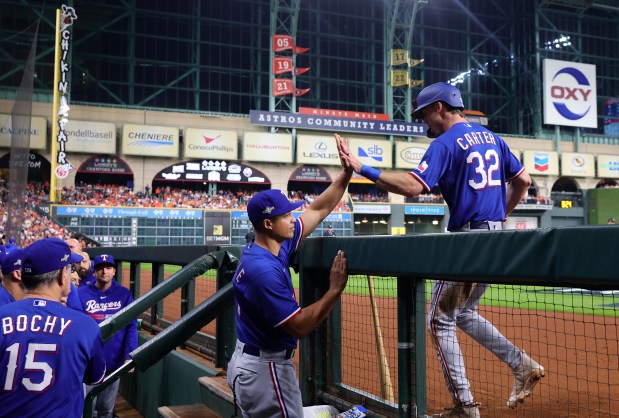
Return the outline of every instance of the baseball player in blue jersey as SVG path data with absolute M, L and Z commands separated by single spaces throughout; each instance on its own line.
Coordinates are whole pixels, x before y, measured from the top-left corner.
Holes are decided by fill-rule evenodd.
M 21 271 L 23 259 L 23 250 L 17 248 L 5 255 L 1 259 L 0 266 L 2 273 L 2 283 L 0 287 L 0 306 L 3 306 L 14 301 L 23 299 L 25 295 L 25 290 L 21 278 Z
M 258 192 L 248 203 L 247 212 L 256 234 L 255 239 L 246 244 L 233 279 L 238 339 L 235 351 L 228 365 L 227 378 L 241 412 L 246 417 L 303 417 L 303 406 L 295 367 L 292 360 L 298 339 L 311 333 L 327 316 L 339 299 L 347 283 L 346 261 L 343 252 L 338 252 L 331 268 L 329 289 L 320 300 L 302 309 L 296 301 L 288 262 L 301 243 L 333 209 L 340 200 L 352 175 L 352 171 L 349 167 L 320 195 L 316 198 L 305 212 L 297 219 L 290 213 L 304 202 L 291 203 L 283 192 L 276 190 Z M 339 148 L 342 139 L 336 136 Z
M 101 382 L 105 374 L 105 363 L 99 328 L 96 323 L 85 315 L 62 305 L 60 299 L 68 294 L 70 279 L 70 263 L 81 261 L 79 256 L 71 254 L 69 247 L 60 239 L 50 238 L 35 242 L 24 250 L 22 281 L 26 290 L 25 298 L 0 308 L 0 398 L 0 418 L 29 417 L 64 418 L 78 418 L 82 416 L 84 404 L 83 383 L 96 384 Z
M 505 219 L 526 193 L 531 183 L 530 177 L 502 139 L 485 128 L 467 121 L 463 112 L 464 107 L 460 91 L 447 83 L 437 83 L 429 86 L 420 92 L 413 117 L 423 120 L 429 126 L 428 136 L 436 138 L 429 147 L 417 169 L 407 173 L 386 173 L 363 164 L 343 146 L 339 156 L 358 173 L 373 181 L 383 189 L 409 197 L 414 197 L 438 184 L 448 206 L 450 215 L 448 230 L 452 232 L 464 232 L 474 230 L 501 230 Z M 456 335 L 457 326 L 511 367 L 516 380 L 507 403 L 512 409 L 531 394 L 531 389 L 544 375 L 544 368 L 516 347 L 477 311 L 479 302 L 489 284 L 451 282 L 438 280 L 433 284 L 430 310 L 428 316 L 428 328 L 444 372 L 447 384 L 456 406 L 439 416 L 453 418 L 480 418 L 479 407 L 474 401 L 465 371 L 463 358 Z
M 134 301 L 130 291 L 117 283 L 114 279 L 116 271 L 115 259 L 110 255 L 103 254 L 94 257 L 94 274 L 97 280 L 92 284 L 79 287 L 78 292 L 84 312 L 98 323 L 112 316 Z M 129 354 L 137 348 L 138 339 L 137 332 L 137 317 L 104 344 L 104 355 L 109 373 L 114 371 L 130 360 Z M 112 418 L 116 399 L 118 392 L 120 380 L 116 380 L 113 384 L 98 394 L 93 405 L 98 418 Z

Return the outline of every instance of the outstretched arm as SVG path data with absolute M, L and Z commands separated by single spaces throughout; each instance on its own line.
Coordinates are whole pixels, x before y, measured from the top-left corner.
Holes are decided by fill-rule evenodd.
M 342 160 L 344 170 L 330 186 L 314 200 L 302 216 L 304 227 L 303 235 L 301 239 L 304 239 L 312 233 L 323 220 L 337 205 L 340 201 L 347 187 L 353 172 L 350 166 L 344 165 L 344 161 Z M 339 135 L 335 134 L 335 138 L 339 151 L 342 141 Z
M 400 194 L 407 197 L 414 197 L 420 194 L 424 188 L 422 183 L 409 173 L 387 173 L 369 166 L 363 165 L 350 151 L 346 143 L 341 139 L 342 145 L 338 149 L 340 153 L 340 158 L 345 166 L 349 166 L 357 173 L 373 181 L 381 188 L 390 192 Z

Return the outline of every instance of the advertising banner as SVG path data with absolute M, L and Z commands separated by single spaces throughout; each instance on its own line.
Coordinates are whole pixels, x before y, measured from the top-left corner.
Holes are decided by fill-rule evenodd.
M 412 123 L 400 121 L 367 120 L 359 119 L 353 119 L 346 117 L 326 116 L 310 114 L 295 114 L 280 112 L 273 112 L 254 110 L 250 110 L 250 123 L 253 125 L 270 126 L 290 128 L 319 130 L 341 132 L 354 132 L 362 134 L 370 134 L 404 136 L 426 136 L 427 126 L 422 123 Z
M 31 117 L 30 138 L 30 149 L 42 150 L 46 149 L 46 119 L 42 117 L 36 117 Z M 11 136 L 13 132 L 12 122 L 12 118 L 10 114 L 0 114 L 0 147 L 11 148 Z M 19 134 L 25 134 L 23 131 Z
M 270 184 L 269 179 L 260 171 L 252 167 L 233 161 L 194 160 L 170 165 L 155 175 L 154 180 L 171 182 L 170 181 L 184 182 L 189 181 L 209 182 L 226 183 L 257 183 Z
M 401 168 L 413 170 L 417 168 L 429 146 L 429 144 L 424 144 L 398 141 L 394 144 L 396 145 L 395 152 L 395 168 Z
M 348 144 L 351 152 L 358 157 L 362 164 L 368 165 L 373 167 L 392 168 L 392 147 L 391 142 L 383 139 L 374 140 L 370 140 L 355 138 L 348 138 Z
M 65 146 L 66 150 L 70 152 L 94 154 L 116 154 L 116 128 L 114 123 L 85 121 L 71 120 L 64 129 L 68 139 Z
M 319 166 L 307 166 L 303 165 L 295 169 L 292 173 L 289 179 L 291 181 L 298 181 L 321 182 L 332 182 L 331 175 L 323 168 Z
M 152 157 L 179 157 L 179 130 L 175 127 L 127 124 L 123 124 L 123 129 L 121 155 L 151 156 Z
M 548 59 L 544 59 L 543 79 L 544 85 L 544 124 L 596 128 L 598 124 L 597 115 L 596 65 Z
M 299 163 L 308 164 L 329 165 L 333 165 L 337 166 L 341 165 L 337 149 L 337 145 L 333 135 L 318 136 L 298 134 L 297 137 L 297 147 L 296 151 L 297 155 L 296 161 Z
M 231 244 L 231 232 L 230 227 L 231 217 L 230 212 L 206 211 L 204 215 L 204 223 L 205 243 L 206 245 L 227 244 Z
M 274 163 L 293 163 L 292 142 L 291 134 L 285 133 L 247 132 L 245 131 L 243 145 L 243 160 L 248 161 L 260 161 Z
M 586 177 L 595 177 L 595 167 L 594 156 L 590 154 L 574 153 L 561 153 L 561 176 Z
M 114 174 L 133 174 L 132 170 L 125 161 L 118 157 L 106 155 L 98 155 L 89 158 L 81 164 L 81 165 L 78 169 L 78 173 Z
M 189 158 L 202 158 L 215 159 L 234 160 L 238 159 L 238 144 L 236 131 L 222 130 L 213 130 L 193 128 L 187 128 L 184 132 L 184 157 Z
M 619 178 L 619 156 L 615 155 L 598 155 L 597 160 L 597 177 L 602 178 Z
M 559 175 L 558 153 L 554 151 L 539 151 L 525 150 L 523 154 L 523 164 L 530 175 Z
M 391 214 L 391 205 L 363 204 L 361 203 L 354 203 L 354 214 Z

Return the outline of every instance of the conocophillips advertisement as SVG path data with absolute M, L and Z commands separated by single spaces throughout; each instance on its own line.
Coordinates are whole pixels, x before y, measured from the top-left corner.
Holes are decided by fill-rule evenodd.
M 416 169 L 429 146 L 429 144 L 425 144 L 409 142 L 396 142 L 395 168 Z
M 95 154 L 116 154 L 116 128 L 114 123 L 98 122 L 70 120 L 65 129 L 65 133 L 67 136 L 66 151 L 73 152 Z
M 177 127 L 127 124 L 123 124 L 123 130 L 121 154 L 126 155 L 150 156 L 159 157 L 179 157 L 179 131 Z
M 348 144 L 351 152 L 358 157 L 362 164 L 363 164 L 375 167 L 390 168 L 392 167 L 392 147 L 391 142 L 383 139 L 375 140 L 370 140 L 355 138 L 348 138 Z
M 558 153 L 554 151 L 542 151 L 524 150 L 523 164 L 529 174 L 538 175 L 559 175 Z
M 301 135 L 297 135 L 297 163 L 324 165 L 341 165 L 339 158 L 336 141 L 333 136 Z
M 30 140 L 30 149 L 46 149 L 46 120 L 42 117 L 31 117 L 31 124 L 29 132 Z M 0 114 L 0 147 L 11 148 L 11 137 L 13 133 L 12 119 L 10 114 Z M 17 134 L 21 135 L 25 135 L 28 133 L 23 130 L 25 128 L 18 128 Z
M 193 128 L 186 128 L 184 134 L 184 155 L 186 158 L 236 160 L 238 159 L 238 144 L 236 131 L 220 130 L 212 130 Z
M 283 133 L 245 132 L 243 144 L 243 161 L 259 161 L 275 163 L 293 163 L 292 142 L 291 134 Z
M 595 177 L 595 167 L 594 156 L 590 154 L 574 153 L 561 153 L 561 175 L 565 176 L 582 177 Z
M 598 155 L 597 160 L 597 169 L 598 177 L 603 178 L 619 178 L 619 156 L 603 155 Z

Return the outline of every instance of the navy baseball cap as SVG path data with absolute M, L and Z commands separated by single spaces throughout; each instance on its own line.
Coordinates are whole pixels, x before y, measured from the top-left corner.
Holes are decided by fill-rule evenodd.
M 103 254 L 95 256 L 93 263 L 93 268 L 95 268 L 99 265 L 105 264 L 109 265 L 116 266 L 115 260 L 114 260 L 113 256 L 106 254 Z
M 411 116 L 416 119 L 423 119 L 423 114 L 422 109 L 431 104 L 440 101 L 442 101 L 455 108 L 465 109 L 460 91 L 455 87 L 445 82 L 439 82 L 431 85 L 425 88 L 419 93 L 414 111 Z
M 82 261 L 83 257 L 78 254 L 72 253 L 68 244 L 59 238 L 46 238 L 37 241 L 24 249 L 22 264 L 23 264 L 23 272 L 30 275 L 38 275 L 62 269 L 67 265 Z
M 22 268 L 23 261 L 23 257 L 24 253 L 22 249 L 15 249 L 4 256 L 1 261 L 1 265 L 0 269 L 1 269 L 3 275 L 6 275 L 14 271 Z
M 304 201 L 290 202 L 283 191 L 275 189 L 262 191 L 253 196 L 249 202 L 247 208 L 247 212 L 251 223 L 255 226 L 260 224 L 263 220 L 267 219 L 290 212 L 302 206 L 306 202 Z

